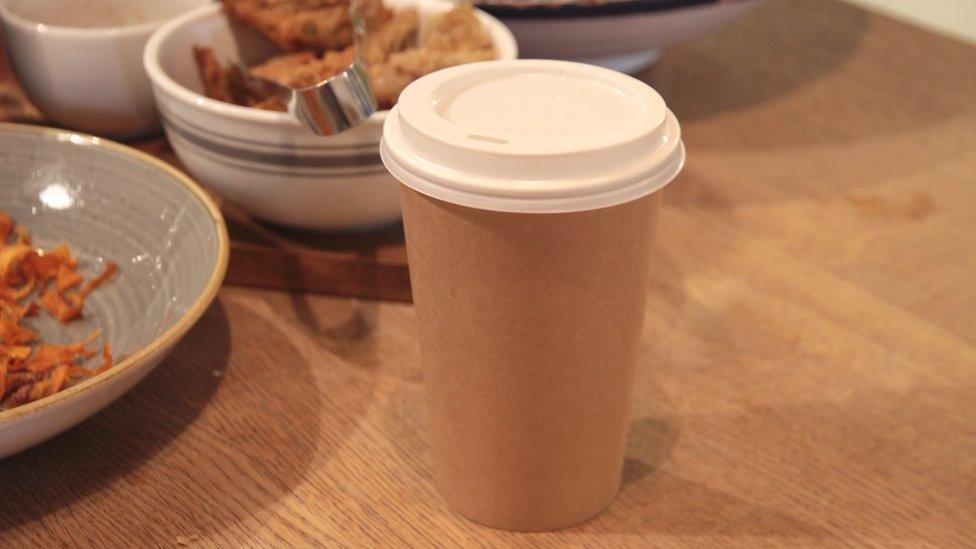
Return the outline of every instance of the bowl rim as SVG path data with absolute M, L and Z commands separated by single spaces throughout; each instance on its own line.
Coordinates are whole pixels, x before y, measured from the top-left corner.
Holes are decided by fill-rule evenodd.
M 238 105 L 213 99 L 190 89 L 175 81 L 160 65 L 161 43 L 179 29 L 203 19 L 211 17 L 223 11 L 223 5 L 218 1 L 200 6 L 169 20 L 152 34 L 146 44 L 143 54 L 143 65 L 154 87 L 158 86 L 166 93 L 182 103 L 192 105 L 212 113 L 250 122 L 280 124 L 292 126 L 298 123 L 286 113 L 271 111 Z M 481 18 L 487 17 L 493 27 L 489 31 L 492 37 L 501 34 L 506 43 L 502 46 L 511 50 L 514 58 L 518 58 L 518 44 L 509 28 L 494 16 L 475 7 Z M 383 123 L 390 109 L 375 111 L 368 121 Z M 415 0 L 418 4 L 428 2 L 439 4 L 451 4 L 450 0 Z M 495 41 L 496 48 L 499 43 Z
M 475 6 L 492 15 L 505 20 L 558 20 L 578 18 L 602 18 L 652 14 L 657 15 L 666 12 L 672 12 L 692 8 L 705 8 L 722 6 L 727 3 L 734 4 L 738 3 L 747 4 L 755 0 L 608 0 L 595 2 L 550 2 L 540 1 L 518 2 L 493 1 L 475 2 Z
M 82 146 L 103 147 L 130 157 L 134 160 L 148 165 L 169 175 L 177 184 L 181 185 L 203 205 L 216 229 L 217 235 L 217 246 L 214 267 L 203 289 L 186 313 L 164 332 L 108 370 L 52 395 L 17 407 L 0 412 L 0 428 L 13 423 L 29 415 L 70 399 L 74 399 L 112 378 L 125 374 L 150 358 L 166 347 L 174 344 L 187 333 L 209 307 L 218 293 L 227 269 L 229 254 L 229 240 L 225 221 L 213 199 L 195 182 L 187 175 L 161 160 L 143 152 L 113 141 L 83 133 L 55 128 L 0 122 L 0 133 L 17 133 L 56 138 Z
M 201 4 L 170 16 L 132 25 L 89 27 L 72 27 L 61 25 L 48 24 L 32 20 L 17 13 L 7 5 L 6 0 L 0 0 L 0 17 L 6 22 L 27 32 L 64 38 L 73 38 L 110 39 L 143 35 L 148 36 L 164 24 L 188 11 L 192 11 L 209 4 L 208 0 L 196 0 Z

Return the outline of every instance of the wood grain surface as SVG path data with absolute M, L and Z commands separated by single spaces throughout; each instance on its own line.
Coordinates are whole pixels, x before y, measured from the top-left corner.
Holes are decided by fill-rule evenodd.
M 519 535 L 479 527 L 452 515 L 432 487 L 414 313 L 403 304 L 229 287 L 168 360 L 129 395 L 82 425 L 40 446 L 0 462 L 0 545 L 17 546 L 504 546 L 652 547 L 689 546 L 976 547 L 976 48 L 841 4 L 821 0 L 767 1 L 750 16 L 717 35 L 675 49 L 643 76 L 662 92 L 682 122 L 689 158 L 686 170 L 667 191 L 653 273 L 624 481 L 618 500 L 607 512 L 585 525 L 555 533 Z

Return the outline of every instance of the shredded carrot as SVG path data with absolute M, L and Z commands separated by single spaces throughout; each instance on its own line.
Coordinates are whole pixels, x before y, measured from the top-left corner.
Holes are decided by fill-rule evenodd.
M 3 339 L 7 345 L 20 345 L 31 342 L 36 339 L 36 334 L 28 328 L 20 326 L 17 322 L 6 318 L 0 318 L 0 339 Z
M 109 343 L 105 343 L 103 347 L 103 362 L 96 370 L 97 373 L 102 373 L 108 370 L 113 366 L 113 359 L 111 353 L 111 347 Z
M 47 290 L 41 296 L 41 306 L 49 313 L 63 323 L 66 323 L 80 316 L 84 305 L 80 302 L 70 303 L 61 292 L 54 290 Z
M 84 367 L 85 362 L 98 353 L 97 347 L 89 348 L 102 337 L 101 330 L 96 330 L 81 341 L 58 345 L 40 342 L 37 332 L 20 324 L 24 318 L 36 316 L 43 310 L 63 323 L 71 322 L 81 316 L 87 296 L 112 278 L 119 268 L 114 262 L 107 262 L 101 273 L 86 282 L 82 274 L 77 271 L 78 263 L 65 243 L 47 252 L 33 248 L 30 234 L 26 227 L 16 224 L 7 214 L 0 212 L 0 410 L 43 398 L 61 391 L 76 380 L 91 377 L 112 368 L 114 363 L 109 343 L 104 343 L 101 350 L 102 359 L 98 367 Z M 35 293 L 40 296 L 38 301 L 25 301 Z
M 56 277 L 59 269 L 62 264 L 62 259 L 53 254 L 39 254 L 35 252 L 25 258 L 25 268 L 30 274 L 43 281 Z
M 61 390 L 65 385 L 68 379 L 68 373 L 69 367 L 64 365 L 63 365 L 56 368 L 52 373 L 49 379 L 50 383 L 44 396 L 49 396 Z
M 20 245 L 29 245 L 32 243 L 29 230 L 25 227 L 23 225 L 17 224 L 14 229 L 14 233 L 16 236 L 16 243 Z
M 102 273 L 95 278 L 89 281 L 78 293 L 79 297 L 84 298 L 92 291 L 105 283 L 115 274 L 118 269 L 117 263 L 112 262 L 107 262 Z
M 32 373 L 44 372 L 58 365 L 73 363 L 74 353 L 66 346 L 61 346 L 46 344 L 39 345 L 34 354 L 26 363 L 25 368 Z
M 69 377 L 73 379 L 81 377 L 91 377 L 97 373 L 91 369 L 83 367 L 75 366 L 69 366 Z
M 8 408 L 17 406 L 26 402 L 27 402 L 32 386 L 31 382 L 19 385 L 11 392 L 8 385 L 8 391 L 11 394 L 6 399 L 6 405 Z
M 34 375 L 28 372 L 18 372 L 16 373 L 9 373 L 6 377 L 5 385 L 4 389 L 8 391 L 26 384 L 30 384 L 35 380 Z
M 73 269 L 77 266 L 77 261 L 71 254 L 70 250 L 65 243 L 59 246 L 44 255 L 55 257 L 58 259 L 60 263 L 62 263 Z
M 66 263 L 61 263 L 59 266 L 56 277 L 56 287 L 59 292 L 63 292 L 79 284 L 83 281 L 83 277 L 75 271 Z
M 0 247 L 0 282 L 8 286 L 18 283 L 23 276 L 23 270 L 25 259 L 34 253 L 29 245 L 19 244 Z
M 51 383 L 51 378 L 46 378 L 32 383 L 27 399 L 29 401 L 34 401 L 44 396 L 48 393 Z
M 9 290 L 12 301 L 18 301 L 23 299 L 30 295 L 37 280 L 33 277 L 29 277 L 25 283 L 20 288 L 12 288 Z
M 28 346 L 11 346 L 1 350 L 9 357 L 14 360 L 23 360 L 30 356 L 32 349 Z
M 5 318 L 17 323 L 25 316 L 27 316 L 28 308 L 20 305 L 13 301 L 0 300 L 0 317 Z
M 0 244 L 6 242 L 14 227 L 13 221 L 9 215 L 5 213 L 0 212 Z

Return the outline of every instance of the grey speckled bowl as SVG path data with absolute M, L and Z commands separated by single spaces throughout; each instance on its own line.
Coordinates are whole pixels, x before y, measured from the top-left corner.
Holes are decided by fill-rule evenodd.
M 41 400 L 0 412 L 0 459 L 53 436 L 78 423 L 119 397 L 152 370 L 197 320 L 216 295 L 226 269 L 228 253 L 227 232 L 219 211 L 205 193 L 184 174 L 139 151 L 97 138 L 66 131 L 0 123 L 0 209 L 31 230 L 35 245 L 45 248 L 67 242 L 86 277 L 100 271 L 104 261 L 115 261 L 120 267 L 118 275 L 86 300 L 84 318 L 63 327 L 45 315 L 31 321 L 46 342 L 60 343 L 78 340 L 98 327 L 112 346 L 117 365 L 108 371 Z

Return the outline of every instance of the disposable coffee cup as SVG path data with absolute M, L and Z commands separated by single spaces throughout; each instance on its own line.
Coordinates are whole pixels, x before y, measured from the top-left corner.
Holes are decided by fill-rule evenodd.
M 436 486 L 452 509 L 473 521 L 505 530 L 536 531 L 564 528 L 594 517 L 611 503 L 619 488 L 628 425 L 632 374 L 645 311 L 652 240 L 661 202 L 661 189 L 677 175 L 685 161 L 678 123 L 657 92 L 636 79 L 607 69 L 563 61 L 521 60 L 475 63 L 435 72 L 409 85 L 386 120 L 380 153 L 386 166 L 400 182 L 409 264 L 425 378 Z

